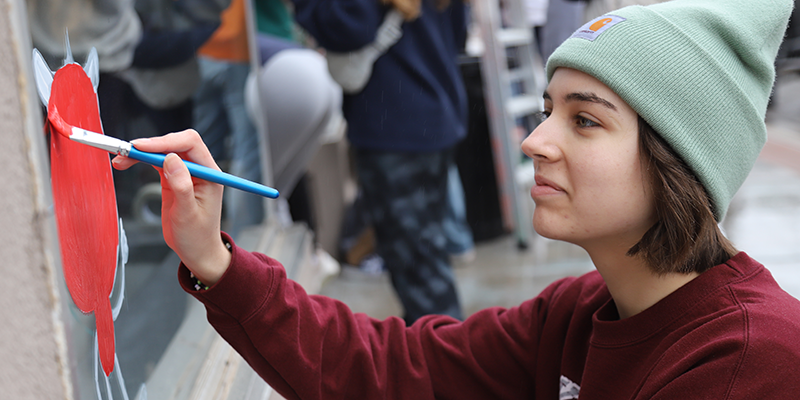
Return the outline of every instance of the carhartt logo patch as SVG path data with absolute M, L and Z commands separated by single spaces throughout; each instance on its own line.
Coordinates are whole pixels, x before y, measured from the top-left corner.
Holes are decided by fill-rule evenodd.
M 571 38 L 580 38 L 593 41 L 604 32 L 614 26 L 627 20 L 625 18 L 613 15 L 605 15 L 588 22 L 572 34 Z

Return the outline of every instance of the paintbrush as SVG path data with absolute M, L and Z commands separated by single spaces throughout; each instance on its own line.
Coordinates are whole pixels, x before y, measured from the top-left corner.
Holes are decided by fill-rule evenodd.
M 144 152 L 137 149 L 129 142 L 95 132 L 72 126 L 63 120 L 58 113 L 56 107 L 50 106 L 48 112 L 48 120 L 55 130 L 60 134 L 74 141 L 116 154 L 122 155 L 158 167 L 163 167 L 166 154 Z M 188 161 L 183 160 L 189 171 L 191 176 L 270 198 L 276 198 L 280 195 L 276 189 Z

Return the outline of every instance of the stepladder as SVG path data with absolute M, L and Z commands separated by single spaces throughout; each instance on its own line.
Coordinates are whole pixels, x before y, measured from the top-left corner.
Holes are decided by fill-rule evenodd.
M 533 163 L 521 150 L 521 142 L 538 124 L 543 106 L 542 94 L 545 86 L 544 64 L 537 47 L 534 31 L 527 23 L 522 0 L 482 0 L 473 3 L 472 10 L 473 24 L 471 29 L 479 31 L 478 37 L 481 41 L 481 69 L 491 141 L 498 186 L 498 193 L 504 226 L 509 231 L 513 231 L 520 249 L 527 249 L 532 233 L 531 218 L 533 203 L 528 194 L 534 183 Z

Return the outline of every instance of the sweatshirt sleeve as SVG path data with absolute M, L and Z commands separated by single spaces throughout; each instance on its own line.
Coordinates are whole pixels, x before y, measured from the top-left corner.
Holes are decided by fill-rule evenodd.
M 338 52 L 347 52 L 359 49 L 372 42 L 375 38 L 378 28 L 381 24 L 388 8 L 377 0 L 292 0 L 294 5 L 295 21 L 313 36 L 320 46 L 328 50 Z
M 208 319 L 223 338 L 231 344 L 266 382 L 288 399 L 354 398 L 373 399 L 491 398 L 496 399 L 529 398 L 533 396 L 533 377 L 537 356 L 538 333 L 546 315 L 547 300 L 558 285 L 553 285 L 536 298 L 510 309 L 493 308 L 480 311 L 463 322 L 444 316 L 426 316 L 407 328 L 401 319 L 394 317 L 381 321 L 351 312 L 345 304 L 327 297 L 307 294 L 300 285 L 286 278 L 284 269 L 278 262 L 262 254 L 248 252 L 233 245 L 231 266 L 217 284 L 205 291 L 194 291 L 186 266 L 180 266 L 179 279 L 183 288 L 206 306 Z

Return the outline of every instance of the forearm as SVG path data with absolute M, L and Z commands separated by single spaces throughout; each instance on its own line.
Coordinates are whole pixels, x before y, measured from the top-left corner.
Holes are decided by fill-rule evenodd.
M 430 384 L 420 350 L 414 339 L 406 337 L 406 331 L 403 321 L 396 317 L 386 321 L 375 321 L 364 315 L 355 315 L 341 302 L 321 296 L 309 296 L 300 285 L 286 278 L 284 268 L 276 261 L 261 254 L 247 252 L 233 245 L 231 265 L 218 283 L 207 290 L 195 291 L 188 271 L 183 265 L 179 274 L 181 286 L 206 305 L 209 321 L 225 340 L 229 342 L 270 385 L 287 397 L 320 398 L 334 394 L 346 398 L 387 398 L 387 390 L 396 389 L 400 381 L 404 388 L 427 388 L 426 392 L 430 393 Z M 389 352 L 407 353 L 406 360 L 397 362 Z M 409 345 L 395 346 L 405 340 Z M 416 365 L 411 372 L 408 365 Z
M 536 336 L 536 330 L 529 332 L 529 323 L 518 325 L 520 319 L 527 320 L 531 310 L 485 310 L 462 323 L 446 316 L 427 316 L 408 329 L 402 320 L 395 317 L 379 321 L 362 314 L 355 314 L 342 302 L 322 296 L 308 295 L 300 285 L 286 278 L 284 269 L 278 262 L 262 254 L 247 252 L 233 245 L 231 265 L 216 285 L 205 291 L 194 291 L 186 269 L 181 269 L 181 285 L 206 305 L 210 323 L 272 387 L 288 398 L 318 399 L 323 398 L 403 398 L 426 399 L 441 396 L 456 398 L 477 395 L 482 398 L 503 398 L 505 394 L 523 395 L 529 387 L 516 383 L 527 378 L 525 369 L 510 369 L 507 365 L 519 365 L 527 347 Z M 465 383 L 453 386 L 454 381 Z

